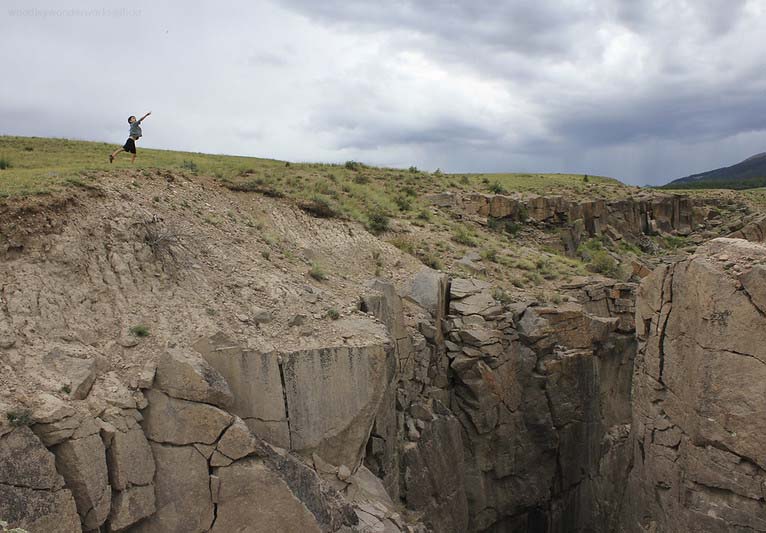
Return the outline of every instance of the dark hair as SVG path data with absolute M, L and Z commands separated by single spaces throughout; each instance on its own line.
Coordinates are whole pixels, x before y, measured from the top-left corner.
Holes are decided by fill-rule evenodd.
M 132 115 L 128 117 L 128 123 L 130 123 L 130 120 L 131 118 L 136 119 L 136 117 Z

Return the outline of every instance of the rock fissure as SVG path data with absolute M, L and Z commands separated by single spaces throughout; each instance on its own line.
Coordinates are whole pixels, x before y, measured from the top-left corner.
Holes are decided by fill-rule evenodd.
M 291 422 L 287 386 L 287 382 L 285 376 L 284 362 L 281 356 L 278 356 L 278 369 L 281 386 L 282 398 L 284 408 L 286 427 L 287 425 L 287 438 L 290 449 L 293 447 L 293 431 L 291 428 Z

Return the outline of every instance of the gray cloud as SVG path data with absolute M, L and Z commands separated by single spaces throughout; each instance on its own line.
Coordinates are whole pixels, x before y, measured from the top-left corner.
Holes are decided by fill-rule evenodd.
M 5 52 L 0 90 L 0 133 L 63 136 L 122 142 L 125 115 L 154 110 L 143 141 L 147 146 L 307 160 L 339 161 L 357 159 L 383 165 L 438 167 L 448 171 L 568 171 L 612 175 L 633 183 L 652 183 L 734 162 L 766 148 L 766 60 L 760 51 L 766 43 L 760 24 L 766 9 L 761 0 L 603 0 L 473 1 L 399 0 L 392 2 L 355 1 L 262 0 L 254 2 L 159 4 L 138 0 L 128 8 L 90 0 L 75 0 L 67 13 L 51 0 L 31 8 L 20 0 L 10 0 L 0 13 L 0 44 Z

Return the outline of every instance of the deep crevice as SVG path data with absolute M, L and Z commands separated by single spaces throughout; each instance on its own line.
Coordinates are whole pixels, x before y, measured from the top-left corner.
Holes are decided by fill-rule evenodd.
M 289 449 L 293 449 L 292 436 L 291 424 L 290 420 L 289 405 L 287 393 L 287 386 L 285 374 L 283 358 L 280 356 L 278 359 L 278 366 L 282 391 L 285 416 L 287 427 Z

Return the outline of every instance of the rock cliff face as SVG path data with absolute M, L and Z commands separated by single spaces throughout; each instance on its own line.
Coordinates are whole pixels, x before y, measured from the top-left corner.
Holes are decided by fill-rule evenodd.
M 622 524 L 625 531 L 766 531 L 766 457 L 764 453 L 766 436 L 766 247 L 740 240 L 717 239 L 700 248 L 691 259 L 660 268 L 645 280 L 639 292 L 637 313 L 638 353 L 635 365 L 632 432 L 633 464 L 629 484 L 630 499 L 626 501 L 626 517 Z
M 575 226 L 582 225 L 582 229 L 591 236 L 601 233 L 608 225 L 623 234 L 646 234 L 675 231 L 687 235 L 700 224 L 717 216 L 714 208 L 721 202 L 707 198 L 701 199 L 683 195 L 648 194 L 617 200 L 595 199 L 587 202 L 570 200 L 562 196 L 518 196 L 488 195 L 475 193 L 468 195 L 462 202 L 466 209 L 480 215 L 495 218 L 511 218 L 517 220 L 528 218 L 538 222 L 567 223 Z
M 406 440 L 400 450 L 403 481 L 401 491 L 408 506 L 423 513 L 424 522 L 435 531 L 561 531 L 603 530 L 616 523 L 620 492 L 614 492 L 614 480 L 626 475 L 628 464 L 629 390 L 635 346 L 630 326 L 619 332 L 620 317 L 587 313 L 581 304 L 571 303 L 556 308 L 524 305 L 504 305 L 493 298 L 491 285 L 477 280 L 451 279 L 444 294 L 431 300 L 445 302 L 437 311 L 445 317 L 436 321 L 434 314 L 421 314 L 417 325 L 423 336 L 412 372 L 401 376 L 397 393 L 397 405 Z M 437 273 L 420 273 L 435 278 L 432 287 L 444 287 Z
M 455 277 L 394 257 L 400 277 L 383 280 L 357 266 L 343 271 L 349 253 L 380 258 L 381 242 L 340 223 L 301 220 L 306 232 L 285 223 L 286 240 L 300 243 L 307 259 L 319 248 L 336 262 L 337 284 L 311 284 L 304 271 L 292 271 L 289 255 L 278 269 L 254 249 L 252 235 L 222 232 L 207 246 L 188 244 L 184 269 L 160 261 L 143 234 L 162 225 L 119 218 L 126 208 L 117 195 L 106 211 L 85 215 L 59 234 L 28 243 L 0 266 L 0 382 L 9 393 L 0 397 L 0 519 L 33 532 L 121 531 L 142 532 L 523 532 L 766 531 L 766 417 L 766 327 L 766 247 L 738 239 L 714 239 L 685 260 L 661 266 L 638 285 L 597 278 L 564 286 L 569 298 L 555 307 L 536 302 L 511 303 L 487 281 Z M 670 196 L 666 199 L 572 205 L 562 199 L 526 199 L 522 206 L 541 221 L 577 217 L 588 231 L 680 231 L 712 216 L 712 208 Z M 485 216 L 517 216 L 521 205 L 501 196 L 470 199 Z M 148 315 L 153 335 L 142 341 L 124 330 Z M 301 214 L 270 203 L 275 219 L 295 221 Z M 759 236 L 757 219 L 739 228 L 740 236 Z
M 643 235 L 671 234 L 686 236 L 696 231 L 720 231 L 716 234 L 706 234 L 706 239 L 722 234 L 722 209 L 743 213 L 750 211 L 747 207 L 721 198 L 696 197 L 684 195 L 641 192 L 627 198 L 582 200 L 570 199 L 561 195 L 542 196 L 525 194 L 501 195 L 474 193 L 459 195 L 450 194 L 432 195 L 430 199 L 434 205 L 459 209 L 469 214 L 492 219 L 507 219 L 559 228 L 563 247 L 567 253 L 574 254 L 581 242 L 592 237 L 604 235 L 615 241 L 625 238 L 632 242 L 639 242 Z M 750 224 L 747 229 L 748 234 L 763 235 L 763 227 Z

